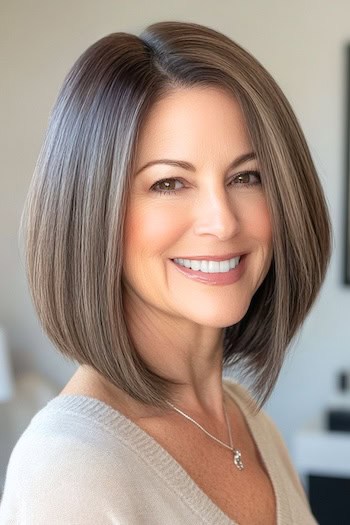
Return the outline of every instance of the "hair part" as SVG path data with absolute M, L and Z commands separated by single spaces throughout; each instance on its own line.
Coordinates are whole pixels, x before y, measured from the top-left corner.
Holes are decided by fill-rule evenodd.
M 190 23 L 164 22 L 150 26 L 138 37 L 122 32 L 104 37 L 85 51 L 73 66 L 65 80 L 53 109 L 47 133 L 30 187 L 23 214 L 21 227 L 25 234 L 27 274 L 33 301 L 44 329 L 57 348 L 66 356 L 82 364 L 90 365 L 112 383 L 139 401 L 156 406 L 164 406 L 169 394 L 170 382 L 149 368 L 135 348 L 124 317 L 122 276 L 124 224 L 129 189 L 132 181 L 138 136 L 151 105 L 173 89 L 195 86 L 216 86 L 228 91 L 239 101 L 262 174 L 263 185 L 272 220 L 274 255 L 269 272 L 253 298 L 248 312 L 240 322 L 224 330 L 224 367 L 239 365 L 251 380 L 254 393 L 261 403 L 267 398 L 277 379 L 287 348 L 314 302 L 324 278 L 330 254 L 330 224 L 324 196 L 305 139 L 287 100 L 267 71 L 246 51 L 227 37 L 209 28 Z

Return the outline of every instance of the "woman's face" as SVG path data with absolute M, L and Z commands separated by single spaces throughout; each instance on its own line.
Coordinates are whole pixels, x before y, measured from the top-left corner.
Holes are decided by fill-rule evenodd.
M 124 299 L 139 314 L 152 312 L 202 325 L 221 328 L 237 323 L 245 314 L 253 296 L 265 277 L 272 259 L 272 229 L 264 192 L 261 185 L 259 169 L 248 135 L 244 118 L 237 102 L 232 96 L 215 87 L 194 87 L 175 90 L 156 103 L 151 110 L 141 131 L 136 160 L 136 168 L 127 209 L 124 252 L 123 281 L 125 285 Z

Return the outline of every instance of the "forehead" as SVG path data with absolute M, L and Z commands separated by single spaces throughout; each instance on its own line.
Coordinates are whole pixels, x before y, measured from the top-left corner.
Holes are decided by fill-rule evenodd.
M 208 154 L 215 152 L 228 153 L 231 158 L 236 152 L 238 156 L 244 150 L 248 151 L 251 147 L 247 130 L 245 119 L 238 102 L 233 95 L 223 89 L 215 87 L 190 87 L 172 90 L 152 106 L 141 129 L 137 151 L 137 157 L 140 162 L 159 155 L 192 156 L 201 151 L 205 150 Z

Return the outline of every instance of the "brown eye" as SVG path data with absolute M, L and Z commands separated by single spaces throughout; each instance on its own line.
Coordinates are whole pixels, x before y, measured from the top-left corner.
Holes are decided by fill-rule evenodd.
M 158 188 L 162 190 L 175 190 L 176 188 L 176 181 L 172 179 L 173 180 L 167 180 L 161 181 L 158 183 L 157 184 Z
M 248 173 L 243 173 L 245 174 L 241 174 L 236 178 L 236 182 L 241 184 L 245 184 L 250 182 L 250 174 Z
M 251 186 L 256 185 L 261 183 L 261 180 L 259 172 L 255 171 L 248 171 L 240 173 L 232 179 L 232 184 L 237 185 L 244 185 Z
M 151 190 L 156 192 L 165 193 L 175 193 L 177 189 L 178 190 L 182 188 L 183 184 L 179 180 L 174 178 L 169 178 L 171 179 L 164 179 L 157 182 L 152 186 Z

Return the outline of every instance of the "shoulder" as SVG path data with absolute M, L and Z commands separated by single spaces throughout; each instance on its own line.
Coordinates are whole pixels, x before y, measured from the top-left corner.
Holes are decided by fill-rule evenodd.
M 0 513 L 0 523 L 8 523 L 12 521 L 2 521 L 4 516 L 8 516 L 20 523 L 25 522 L 29 524 L 64 523 L 109 523 L 107 516 L 111 515 L 111 507 L 119 509 L 123 499 L 123 490 L 136 479 L 130 473 L 130 465 L 136 460 L 133 452 L 127 445 L 125 428 L 118 433 L 118 429 L 125 423 L 113 409 L 91 398 L 64 397 L 53 400 L 35 416 L 17 443 L 12 453 L 7 470 L 4 493 Z

